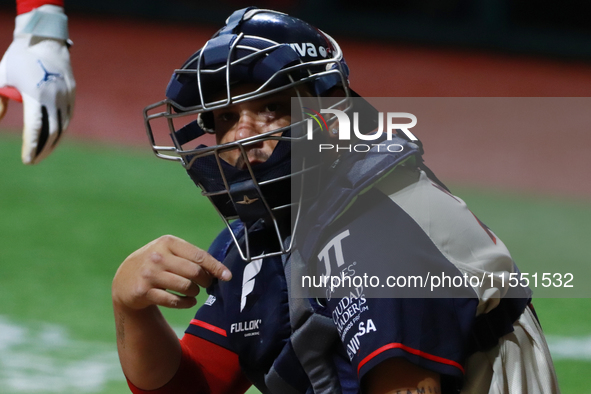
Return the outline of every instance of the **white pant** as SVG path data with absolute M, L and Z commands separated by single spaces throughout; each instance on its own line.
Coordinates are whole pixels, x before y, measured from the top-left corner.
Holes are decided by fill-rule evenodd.
M 470 357 L 466 364 L 466 378 L 461 394 L 549 394 L 560 393 L 556 375 L 547 344 L 540 326 L 538 322 L 530 308 L 526 308 L 523 314 L 514 324 L 514 332 L 508 334 L 501 338 L 497 346 L 486 352 L 477 352 Z

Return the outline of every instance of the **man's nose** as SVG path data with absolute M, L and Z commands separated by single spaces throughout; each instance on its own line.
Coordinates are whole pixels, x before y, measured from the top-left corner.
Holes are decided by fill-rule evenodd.
M 237 127 L 235 135 L 236 140 L 241 140 L 258 134 L 257 129 L 257 120 L 256 115 L 251 111 L 241 111 L 236 127 Z

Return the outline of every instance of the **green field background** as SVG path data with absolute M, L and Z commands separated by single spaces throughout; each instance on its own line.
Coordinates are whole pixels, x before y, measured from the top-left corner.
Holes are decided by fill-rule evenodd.
M 54 154 L 39 166 L 27 167 L 19 163 L 20 142 L 14 133 L 0 133 L 0 393 L 129 393 L 116 363 L 115 336 L 110 299 L 110 284 L 116 269 L 126 256 L 139 247 L 163 234 L 173 234 L 205 248 L 222 227 L 221 221 L 178 164 L 157 160 L 148 149 L 116 147 L 99 144 L 64 142 Z M 591 201 L 496 192 L 454 185 L 451 189 L 466 200 L 474 213 L 506 243 L 517 262 L 527 261 L 560 268 L 565 261 L 583 266 L 589 264 L 591 224 Z M 551 337 L 583 339 L 591 337 L 591 301 L 586 298 L 537 299 L 534 303 L 546 334 Z M 591 393 L 588 376 L 591 371 L 591 358 L 560 358 L 555 361 L 563 393 Z M 193 315 L 194 311 L 166 311 L 166 317 L 180 333 Z M 576 278 L 575 285 L 588 286 L 584 278 Z

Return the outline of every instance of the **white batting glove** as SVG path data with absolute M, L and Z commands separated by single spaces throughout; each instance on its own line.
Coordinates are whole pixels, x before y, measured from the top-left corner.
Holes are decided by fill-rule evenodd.
M 73 113 L 75 94 L 75 82 L 70 63 L 67 18 L 62 7 L 48 5 L 44 5 L 30 12 L 17 16 L 13 41 L 0 62 L 0 120 L 4 116 L 9 98 L 23 102 L 24 123 L 23 134 L 22 161 L 26 164 L 36 164 L 49 155 L 68 126 Z

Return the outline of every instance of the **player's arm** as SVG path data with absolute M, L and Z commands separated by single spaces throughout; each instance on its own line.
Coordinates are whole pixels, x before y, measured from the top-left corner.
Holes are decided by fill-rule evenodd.
M 144 390 L 158 389 L 168 383 L 176 375 L 182 360 L 191 362 L 194 358 L 190 353 L 190 347 L 183 348 L 176 335 L 159 310 L 158 306 L 173 308 L 188 308 L 195 305 L 199 287 L 208 287 L 214 278 L 229 280 L 232 274 L 225 266 L 206 252 L 183 240 L 172 236 L 163 236 L 131 254 L 120 266 L 113 280 L 112 293 L 115 318 L 118 350 L 123 371 L 132 384 Z
M 426 393 L 441 394 L 440 377 L 438 373 L 424 369 L 401 358 L 390 358 L 380 363 L 365 375 L 363 381 L 364 393 L 371 394 L 393 394 L 397 393 L 414 394 Z
M 0 62 L 0 120 L 4 116 L 10 99 L 22 102 L 24 119 L 23 133 L 22 160 L 24 164 L 34 164 L 39 162 L 51 152 L 68 126 L 73 112 L 75 93 L 75 83 L 70 63 L 67 17 L 64 13 L 63 0 L 17 0 L 17 14 L 13 40 Z

